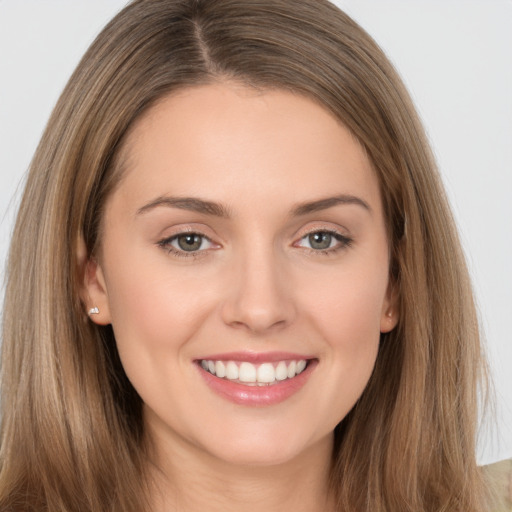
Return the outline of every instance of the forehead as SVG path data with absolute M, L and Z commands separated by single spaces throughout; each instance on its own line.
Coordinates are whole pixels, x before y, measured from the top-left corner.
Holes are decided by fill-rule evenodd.
M 133 126 L 125 142 L 122 152 L 124 193 L 148 197 L 162 194 L 203 196 L 207 194 L 235 204 L 240 197 L 245 201 L 302 201 L 314 196 L 323 196 L 334 193 L 364 193 L 370 201 L 380 205 L 380 200 L 377 179 L 365 151 L 349 130 L 326 109 L 305 96 L 282 90 L 258 90 L 233 83 L 220 83 L 184 89 L 165 97 L 146 112 Z

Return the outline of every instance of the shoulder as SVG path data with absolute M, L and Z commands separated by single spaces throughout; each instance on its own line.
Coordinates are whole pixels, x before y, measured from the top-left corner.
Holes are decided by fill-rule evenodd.
M 494 510 L 497 512 L 507 512 L 512 511 L 512 459 L 507 459 L 489 465 L 483 466 L 483 470 L 493 490 L 497 495 L 500 505 Z

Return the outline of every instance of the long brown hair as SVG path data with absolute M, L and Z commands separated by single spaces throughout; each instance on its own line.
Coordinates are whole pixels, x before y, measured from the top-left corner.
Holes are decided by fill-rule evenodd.
M 146 508 L 145 448 L 141 401 L 124 373 L 118 357 L 112 329 L 88 322 L 80 297 L 81 274 L 79 240 L 84 239 L 87 255 L 93 254 L 101 240 L 102 207 L 123 174 L 118 156 L 127 132 L 137 118 L 163 96 L 177 89 L 222 80 L 238 81 L 256 88 L 281 88 L 309 96 L 329 110 L 351 130 L 365 148 L 380 182 L 392 253 L 390 273 L 399 297 L 400 320 L 396 329 L 382 337 L 376 368 L 359 402 L 336 428 L 331 483 L 341 511 L 483 511 L 483 486 L 475 460 L 477 389 L 483 369 L 477 319 L 467 272 L 455 227 L 426 138 L 410 99 L 398 75 L 374 41 L 349 17 L 325 0 L 135 0 L 106 26 L 86 53 L 58 101 L 33 160 L 14 231 L 8 265 L 3 327 L 0 509 L 67 511 L 140 511 Z

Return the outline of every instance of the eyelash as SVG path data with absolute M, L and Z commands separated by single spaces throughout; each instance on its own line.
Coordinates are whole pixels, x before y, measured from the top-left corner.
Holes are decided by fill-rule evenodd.
M 330 256 L 335 254 L 339 251 L 351 247 L 353 242 L 352 238 L 343 235 L 336 231 L 327 229 L 318 229 L 309 232 L 302 236 L 299 241 L 305 240 L 309 236 L 320 233 L 329 235 L 339 242 L 337 246 L 325 249 L 314 249 L 310 247 L 303 247 L 310 255 L 319 255 Z M 213 242 L 206 236 L 200 233 L 185 231 L 161 240 L 157 242 L 157 245 L 165 250 L 170 254 L 179 258 L 196 258 L 204 256 L 207 249 L 192 251 L 187 252 L 187 251 L 177 249 L 171 245 L 173 241 L 177 240 L 179 237 L 187 235 L 196 236 L 211 243 Z
M 205 249 L 201 250 L 187 252 L 187 251 L 177 249 L 171 245 L 173 241 L 177 240 L 180 237 L 188 235 L 200 237 L 203 241 L 205 240 L 211 243 L 213 242 L 206 236 L 200 233 L 190 231 L 185 231 L 161 240 L 156 244 L 165 250 L 170 254 L 179 258 L 197 258 L 205 255 Z
M 309 254 L 314 255 L 332 256 L 340 251 L 351 247 L 353 243 L 353 239 L 334 230 L 326 229 L 317 229 L 309 232 L 302 236 L 299 241 L 305 240 L 310 236 L 316 234 L 325 234 L 329 235 L 339 242 L 336 246 L 330 248 L 324 249 L 315 249 L 308 247 L 303 247 Z

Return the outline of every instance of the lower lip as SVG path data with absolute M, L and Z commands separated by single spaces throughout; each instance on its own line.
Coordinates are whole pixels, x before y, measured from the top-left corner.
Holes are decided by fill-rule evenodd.
M 305 384 L 319 361 L 311 359 L 303 372 L 293 378 L 275 382 L 273 385 L 260 386 L 256 385 L 252 386 L 233 382 L 226 379 L 217 377 L 205 370 L 199 365 L 197 365 L 199 371 L 208 386 L 216 393 L 222 397 L 236 404 L 251 406 L 267 406 L 277 404 L 286 400 L 299 391 Z

